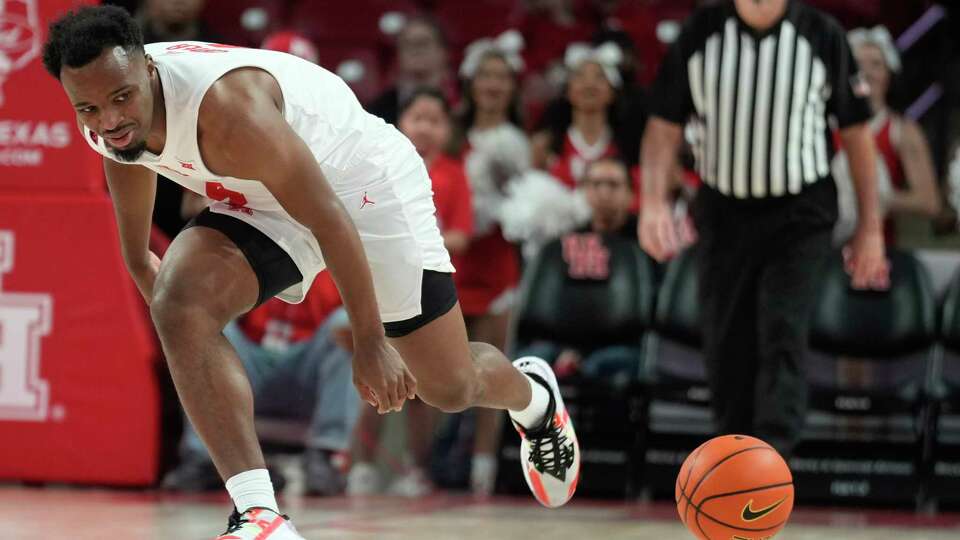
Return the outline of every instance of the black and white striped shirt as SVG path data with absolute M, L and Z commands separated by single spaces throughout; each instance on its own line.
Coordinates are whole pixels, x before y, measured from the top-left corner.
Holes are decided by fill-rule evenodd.
M 698 170 L 705 184 L 724 194 L 739 199 L 756 199 L 800 193 L 808 185 L 829 177 L 834 148 L 827 117 L 832 115 L 840 128 L 867 121 L 870 117 L 869 104 L 843 29 L 834 19 L 796 0 L 789 0 L 784 19 L 765 32 L 756 32 L 738 17 L 732 1 L 698 10 L 689 20 L 661 66 L 651 97 L 651 114 L 675 123 L 687 123 L 686 136 L 692 141 Z

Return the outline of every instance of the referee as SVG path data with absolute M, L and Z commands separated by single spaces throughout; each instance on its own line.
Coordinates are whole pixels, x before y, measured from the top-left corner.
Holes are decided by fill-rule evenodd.
M 678 249 L 678 238 L 667 199 L 667 179 L 681 143 L 683 124 L 692 135 L 698 170 L 705 184 L 691 207 L 699 238 L 697 246 L 702 329 L 716 425 L 722 432 L 758 435 L 789 457 L 802 429 L 806 405 L 806 383 L 801 363 L 808 344 L 809 315 L 818 292 L 820 271 L 831 251 L 831 229 L 837 217 L 837 192 L 829 170 L 834 151 L 828 120 L 833 119 L 849 159 L 857 194 L 860 222 L 845 253 L 854 288 L 885 288 L 888 276 L 875 178 L 875 152 L 869 129 L 868 88 L 859 76 L 843 30 L 834 19 L 796 0 L 732 0 L 702 8 L 692 15 L 661 66 L 651 97 L 651 117 L 644 134 L 641 153 L 644 195 L 638 231 L 642 247 L 658 261 L 669 259 Z

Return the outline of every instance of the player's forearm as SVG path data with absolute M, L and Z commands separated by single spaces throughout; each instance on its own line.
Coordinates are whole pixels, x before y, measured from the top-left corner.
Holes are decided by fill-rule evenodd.
M 675 163 L 678 150 L 681 142 L 682 132 L 681 126 L 656 117 L 651 117 L 644 132 L 641 148 L 641 156 L 643 200 L 644 204 L 666 204 L 670 180 L 670 175 Z
M 315 218 L 309 226 L 319 243 L 325 262 L 339 290 L 357 339 L 374 338 L 382 338 L 384 333 L 370 270 L 358 232 L 339 200 L 334 198 L 321 205 L 314 214 Z
M 874 145 L 873 139 L 866 124 L 859 124 L 841 130 L 842 141 L 848 157 L 853 182 L 857 197 L 858 209 L 858 227 L 868 230 L 879 231 L 882 227 L 882 220 L 877 189 L 876 151 Z

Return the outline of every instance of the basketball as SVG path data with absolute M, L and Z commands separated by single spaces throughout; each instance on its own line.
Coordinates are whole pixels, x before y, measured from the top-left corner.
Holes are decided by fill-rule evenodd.
M 790 515 L 794 500 L 794 490 L 791 470 L 776 450 L 762 440 L 742 435 L 725 435 L 707 441 L 691 453 L 683 464 L 676 482 L 675 497 L 680 519 L 694 536 L 702 540 L 762 540 L 771 538 L 784 527 Z

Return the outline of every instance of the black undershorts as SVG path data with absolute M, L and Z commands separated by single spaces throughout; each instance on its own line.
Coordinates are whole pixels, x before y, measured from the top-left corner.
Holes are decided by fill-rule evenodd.
M 256 275 L 260 287 L 255 308 L 281 292 L 303 280 L 303 276 L 290 256 L 265 234 L 245 221 L 227 215 L 212 212 L 205 209 L 186 224 L 184 229 L 200 226 L 217 230 L 229 238 L 242 252 Z M 404 337 L 450 311 L 458 300 L 451 273 L 423 270 L 421 300 L 421 314 L 407 320 L 383 323 L 387 337 Z

